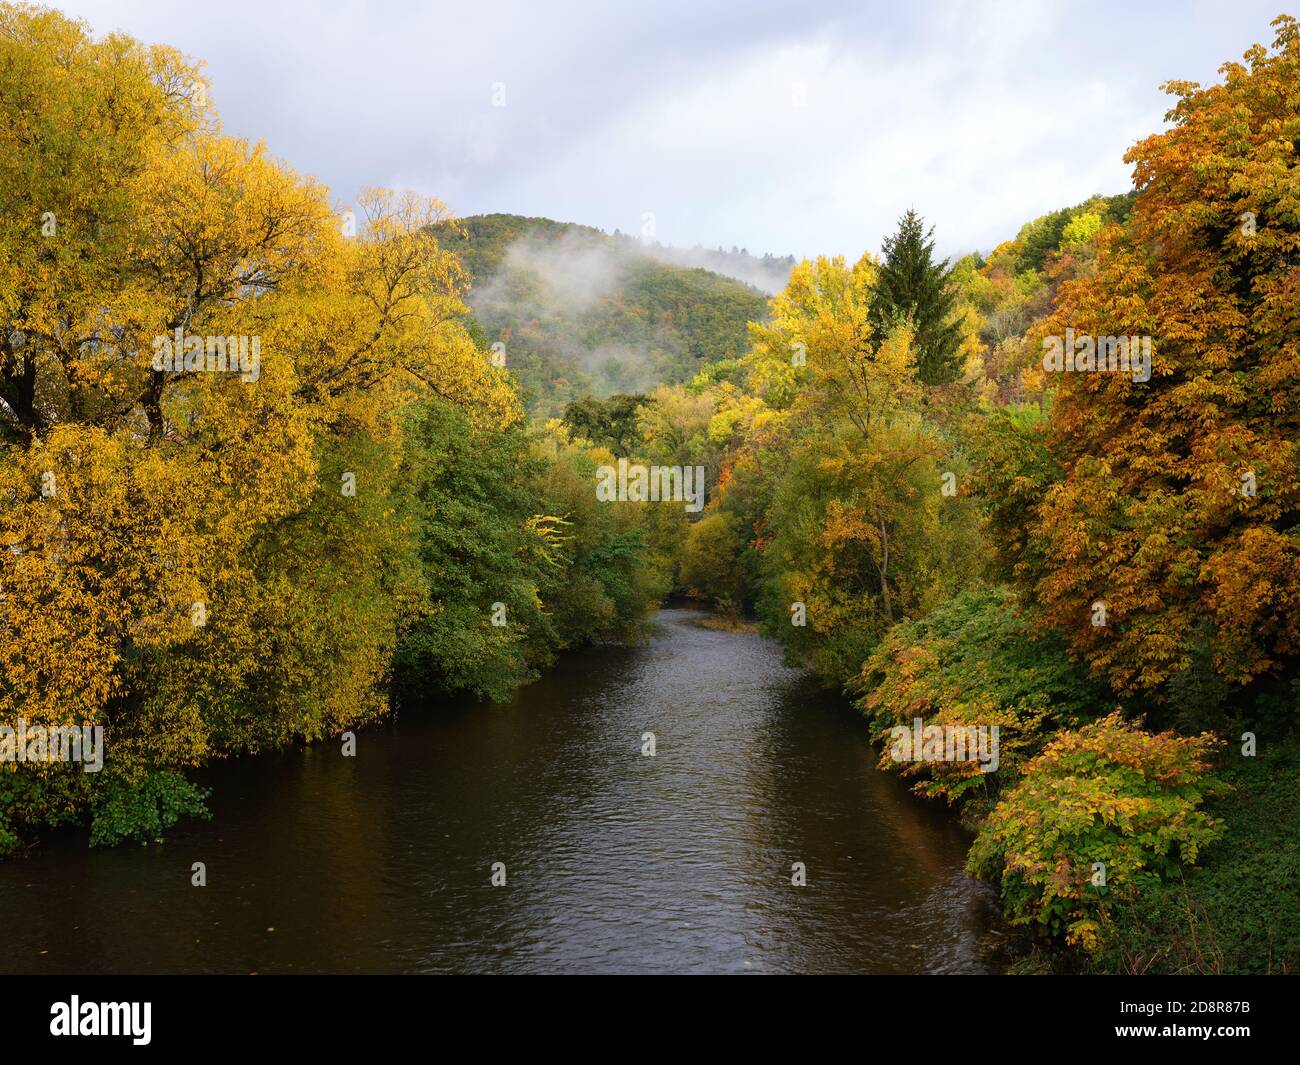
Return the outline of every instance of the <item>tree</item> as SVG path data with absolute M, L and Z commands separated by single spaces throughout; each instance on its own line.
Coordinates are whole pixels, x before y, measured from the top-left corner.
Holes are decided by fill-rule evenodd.
M 914 338 L 918 379 L 926 385 L 944 384 L 955 379 L 961 370 L 960 351 L 963 341 L 960 319 L 956 312 L 956 293 L 950 288 L 948 260 L 934 262 L 933 226 L 926 232 L 922 217 L 910 209 L 900 220 L 897 234 L 883 241 L 884 261 L 879 269 L 870 307 L 870 321 L 877 335 L 882 337 L 902 322 L 909 322 Z
M 711 602 L 725 612 L 736 614 L 740 597 L 739 575 L 734 564 L 740 545 L 727 515 L 715 510 L 691 526 L 681 550 L 681 581 L 690 593 Z
M 557 643 L 537 593 L 547 568 L 559 565 L 554 546 L 543 532 L 555 525 L 534 520 L 543 505 L 527 479 L 539 475 L 541 462 L 530 455 L 522 427 L 487 429 L 475 426 L 457 409 L 436 399 L 413 410 L 409 420 L 405 477 L 419 534 L 419 562 L 426 593 L 418 613 L 405 624 L 394 665 L 397 683 L 420 693 L 432 685 L 451 692 L 466 691 L 500 701 L 536 675 L 527 649 L 530 638 L 538 646 Z
M 738 570 L 757 575 L 759 587 L 752 592 L 769 631 L 784 641 L 793 656 L 835 682 L 857 675 L 864 657 L 891 625 L 935 605 L 940 595 L 961 583 L 974 547 L 975 517 L 969 497 L 951 497 L 942 490 L 946 473 L 956 478 L 965 468 L 934 425 L 926 420 L 914 366 L 910 322 L 879 335 L 870 324 L 869 308 L 878 270 L 869 255 L 850 266 L 840 257 L 796 265 L 785 289 L 771 300 L 769 321 L 751 326 L 753 349 L 744 361 L 744 391 L 725 381 L 718 388 L 719 411 L 710 422 L 710 434 L 736 441 L 723 463 L 717 506 L 733 517 L 741 553 Z M 795 604 L 803 604 L 802 623 L 791 624 Z
M 637 419 L 639 409 L 648 402 L 647 396 L 618 393 L 603 400 L 588 396 L 565 405 L 563 420 L 574 434 L 595 444 L 608 447 L 618 456 L 629 457 L 635 453 L 640 441 Z
M 93 839 L 143 832 L 194 803 L 177 771 L 227 754 L 319 738 L 386 712 L 385 683 L 399 620 L 419 597 L 414 535 L 395 498 L 403 449 L 402 410 L 434 396 L 481 429 L 512 424 L 522 413 L 513 388 L 465 332 L 464 273 L 430 229 L 446 212 L 438 202 L 375 190 L 360 196 L 354 232 L 344 233 L 324 188 L 274 161 L 264 147 L 221 135 L 193 63 L 117 34 L 96 42 L 83 25 L 38 7 L 0 3 L 0 275 L 0 721 L 22 718 L 34 726 L 104 724 L 107 758 L 94 783 L 70 783 L 55 763 L 11 767 L 23 821 L 55 818 L 95 801 L 106 819 Z
M 1178 98 L 1168 130 L 1144 139 L 1128 153 L 1138 191 L 1130 222 L 1098 233 L 1095 270 L 1062 285 L 1056 312 L 1038 331 L 1045 336 L 1147 337 L 1152 351 L 1149 381 L 1127 373 L 1061 373 L 1056 387 L 1048 445 L 1062 474 L 1043 499 L 1026 557 L 1041 560 L 1025 572 L 1036 598 L 1078 651 L 1120 691 L 1155 691 L 1196 664 L 1199 646 L 1213 647 L 1213 668 L 1235 687 L 1282 672 L 1300 656 L 1300 323 L 1295 264 L 1300 241 L 1295 195 L 1300 117 L 1300 24 L 1280 17 L 1274 52 L 1256 45 L 1212 87 L 1176 81 L 1165 88 Z

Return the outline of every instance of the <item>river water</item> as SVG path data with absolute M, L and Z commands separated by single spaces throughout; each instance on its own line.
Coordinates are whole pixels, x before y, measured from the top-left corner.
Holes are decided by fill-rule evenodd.
M 505 706 L 454 704 L 405 709 L 391 724 L 359 733 L 355 758 L 344 758 L 337 742 L 220 765 L 210 772 L 212 820 L 179 825 L 161 846 L 89 849 L 83 833 L 55 834 L 23 856 L 0 862 L 0 971 L 28 973 L 247 972 L 988 972 L 980 941 L 993 918 L 989 892 L 962 874 L 968 838 L 938 806 L 912 797 L 898 780 L 879 771 L 862 722 L 847 703 L 782 664 L 777 646 L 757 636 L 703 629 L 699 612 L 670 609 L 658 614 L 656 636 L 644 646 L 576 652 Z M 193 862 L 206 865 L 207 887 L 191 886 Z M 806 867 L 806 886 L 792 885 L 793 863 Z M 655 733 L 655 756 L 642 754 L 645 732 Z M 493 863 L 503 863 L 505 885 L 492 885 Z

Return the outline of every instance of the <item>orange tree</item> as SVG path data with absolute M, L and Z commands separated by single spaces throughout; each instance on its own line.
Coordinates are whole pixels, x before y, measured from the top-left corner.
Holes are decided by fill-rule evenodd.
M 1064 373 L 1056 390 L 1048 443 L 1061 477 L 1047 489 L 1032 526 L 1033 550 L 1022 553 L 1019 569 L 1047 617 L 1118 691 L 1153 691 L 1192 666 L 1199 644 L 1217 675 L 1235 686 L 1277 672 L 1300 648 L 1300 473 L 1296 445 L 1300 421 L 1300 188 L 1300 25 L 1282 16 L 1273 50 L 1256 45 L 1241 62 L 1224 65 L 1222 83 L 1207 87 L 1172 81 L 1171 129 L 1139 142 L 1125 158 L 1135 166 L 1136 204 L 1128 225 L 1106 227 L 1097 237 L 1096 271 L 1063 284 L 1055 311 L 1040 333 L 1151 337 L 1153 373 L 1146 384 L 1119 373 Z M 1094 624 L 1093 603 L 1105 604 L 1104 624 Z

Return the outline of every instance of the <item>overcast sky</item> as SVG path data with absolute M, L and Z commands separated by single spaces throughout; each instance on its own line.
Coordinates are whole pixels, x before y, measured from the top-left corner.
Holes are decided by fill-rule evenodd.
M 53 6 L 88 21 L 96 34 L 118 29 L 204 60 L 226 131 L 266 142 L 274 155 L 328 183 L 343 206 L 365 185 L 408 187 L 440 197 L 459 215 L 498 211 L 537 215 L 640 234 L 649 213 L 658 241 L 803 255 L 876 251 L 901 212 L 914 205 L 933 223 L 944 254 L 991 248 L 1037 214 L 1131 185 L 1122 154 L 1137 138 L 1161 128 L 1169 99 L 1157 87 L 1168 78 L 1213 81 L 1219 64 L 1272 37 L 1269 25 L 1284 0 L 1064 3 L 1055 0 L 873 3 L 664 0 L 537 2 L 376 0 L 371 3 L 224 0 L 210 5 L 155 0 L 66 0 Z

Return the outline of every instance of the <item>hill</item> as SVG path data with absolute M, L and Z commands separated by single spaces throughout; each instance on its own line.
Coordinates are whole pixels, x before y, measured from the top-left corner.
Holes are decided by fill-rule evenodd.
M 687 381 L 706 363 L 739 356 L 748 347 L 747 323 L 767 316 L 766 294 L 749 284 L 703 269 L 660 259 L 690 253 L 644 245 L 633 238 L 549 219 L 493 214 L 466 218 L 437 226 L 442 245 L 458 254 L 471 278 L 470 307 L 488 343 L 504 343 L 507 366 L 516 374 L 535 414 L 558 414 L 568 402 L 581 397 L 645 391 L 658 384 Z M 731 253 L 708 253 L 755 264 L 785 262 Z

